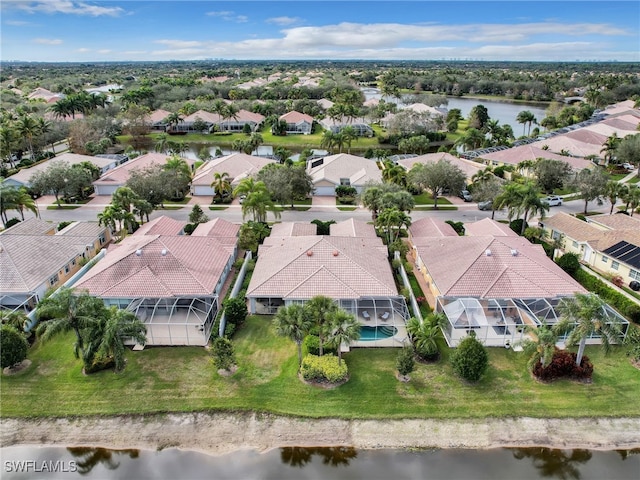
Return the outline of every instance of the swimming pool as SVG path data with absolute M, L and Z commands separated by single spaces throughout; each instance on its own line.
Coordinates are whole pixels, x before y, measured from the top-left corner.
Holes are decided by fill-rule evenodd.
M 361 334 L 360 341 L 372 341 L 390 338 L 394 336 L 398 331 L 397 327 L 389 326 L 378 326 L 374 327 L 370 326 L 361 326 Z

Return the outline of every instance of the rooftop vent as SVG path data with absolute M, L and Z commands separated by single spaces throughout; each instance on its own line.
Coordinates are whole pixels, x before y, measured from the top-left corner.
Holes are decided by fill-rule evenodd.
M 485 252 L 485 256 L 489 257 L 490 255 L 491 257 L 492 253 L 490 249 L 486 249 Z
M 307 256 L 311 257 L 313 254 L 314 253 L 310 250 L 309 250 L 306 252 Z
M 162 249 L 161 254 L 162 256 L 166 256 L 167 254 L 167 249 L 165 248 L 166 249 Z
M 137 255 L 135 256 L 140 256 L 142 255 L 142 251 L 141 249 L 137 249 L 135 253 Z
M 518 251 L 517 249 L 511 249 L 511 255 L 513 256 L 517 256 L 519 252 Z
M 334 258 L 335 257 L 339 255 L 339 252 L 336 250 L 334 250 L 332 254 L 333 254 Z

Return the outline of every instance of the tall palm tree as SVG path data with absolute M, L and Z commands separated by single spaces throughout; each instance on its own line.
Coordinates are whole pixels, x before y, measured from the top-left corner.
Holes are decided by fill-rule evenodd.
M 112 196 L 111 204 L 117 208 L 120 208 L 131 213 L 134 202 L 140 198 L 138 196 L 131 188 L 123 186 L 116 189 Z
M 165 120 L 168 125 L 169 125 L 171 131 L 172 130 L 176 130 L 178 124 L 182 122 L 183 118 L 179 112 L 173 112 L 168 115 Z
M 14 199 L 15 203 L 15 210 L 19 211 L 22 221 L 24 221 L 24 209 L 31 211 L 36 217 L 39 217 L 39 213 L 37 205 L 33 197 L 30 195 L 25 187 L 20 187 L 22 188 L 18 189 Z
M 523 136 L 525 133 L 525 126 L 528 125 L 528 134 L 530 134 L 531 128 L 532 123 L 536 123 L 536 119 L 534 114 L 531 111 L 525 110 L 518 113 L 516 119 L 519 123 L 523 124 Z
M 549 205 L 540 198 L 539 195 L 540 191 L 533 183 L 529 182 L 520 187 L 521 189 L 521 199 L 520 208 L 523 213 L 523 222 L 520 234 L 523 235 L 527 225 L 529 213 L 533 216 L 534 215 L 539 214 L 542 220 L 544 217 L 545 212 L 549 210 Z
M 469 150 L 474 150 L 480 147 L 484 142 L 486 138 L 484 134 L 479 130 L 475 128 L 470 128 L 456 141 L 456 145 L 460 145 Z
M 321 141 L 320 146 L 330 152 L 333 152 L 333 149 L 336 145 L 336 135 L 330 130 L 326 130 L 323 134 Z
M 138 344 L 143 345 L 147 342 L 145 325 L 132 312 L 112 306 L 109 310 L 105 309 L 103 315 L 97 318 L 96 322 L 92 323 L 87 330 L 87 341 L 83 356 L 85 366 L 91 366 L 96 359 L 104 359 L 113 360 L 116 371 L 121 371 L 125 365 L 125 340 L 133 339 Z
M 222 115 L 224 120 L 229 120 L 233 119 L 237 121 L 238 119 L 238 115 L 239 109 L 233 104 L 228 104 L 225 109 Z M 231 126 L 228 126 L 227 130 L 229 130 Z
M 558 339 L 558 335 L 555 329 L 543 324 L 538 328 L 529 325 L 525 326 L 525 330 L 531 337 L 519 343 L 522 347 L 525 354 L 529 356 L 529 360 L 527 366 L 531 371 L 538 362 L 545 368 L 551 363 L 556 348 L 556 344 Z
M 360 324 L 355 316 L 342 309 L 337 309 L 328 314 L 327 343 L 335 347 L 338 353 L 338 365 L 341 365 L 342 355 L 341 344 L 349 345 L 350 343 L 359 339 L 361 335 L 361 331 Z
M 400 237 L 400 233 L 403 227 L 409 227 L 411 224 L 411 217 L 404 212 L 395 207 L 391 208 L 384 208 L 375 220 L 375 226 L 386 233 L 387 241 L 388 246 Z
M 338 306 L 334 300 L 328 297 L 322 295 L 318 295 L 313 297 L 304 305 L 306 314 L 311 319 L 318 331 L 319 343 L 319 353 L 321 357 L 323 354 L 323 346 L 330 314 L 336 310 Z
M 145 217 L 147 222 L 149 221 L 149 215 L 154 211 L 153 205 L 145 199 L 138 199 L 134 201 L 134 205 L 132 213 L 140 217 L 140 223 L 143 224 Z
M 40 302 L 37 309 L 37 318 L 41 320 L 35 332 L 42 342 L 46 342 L 60 333 L 67 332 L 73 330 L 76 336 L 74 351 L 76 358 L 80 358 L 84 350 L 84 342 L 82 331 L 93 326 L 104 313 L 105 307 L 103 301 L 90 295 L 86 291 L 78 293 L 67 287 L 61 287 L 57 292 Z
M 250 212 L 255 222 L 266 222 L 268 212 L 272 212 L 277 220 L 280 218 L 280 211 L 271 198 L 271 196 L 267 190 L 257 190 L 247 195 L 242 204 L 242 208 L 243 220 Z
M 17 199 L 19 195 L 18 189 L 13 186 L 7 185 L 4 180 L 0 184 L 0 218 L 5 225 L 8 220 L 7 211 L 17 209 Z
M 230 177 L 227 172 L 214 172 L 214 179 L 210 186 L 215 190 L 215 195 L 221 197 L 228 195 L 231 189 Z
M 236 196 L 240 194 L 248 195 L 251 193 L 259 191 L 267 191 L 266 184 L 262 181 L 258 181 L 253 177 L 247 177 L 242 179 L 233 191 L 233 195 Z
M 579 344 L 575 365 L 580 366 L 584 353 L 587 338 L 594 334 L 600 335 L 603 349 L 608 352 L 611 344 L 617 341 L 620 331 L 620 325 L 616 317 L 607 316 L 606 304 L 601 298 L 594 294 L 577 294 L 572 298 L 562 299 L 558 307 L 563 319 L 557 326 L 559 332 L 569 332 L 566 342 L 568 346 Z
M 443 338 L 443 334 L 441 326 L 445 323 L 445 318 L 443 314 L 431 313 L 422 322 L 414 316 L 407 322 L 407 330 L 419 356 L 425 359 L 432 359 L 437 358 L 439 351 L 438 341 Z
M 168 148 L 169 144 L 169 137 L 166 133 L 162 133 L 158 135 L 154 148 L 156 152 L 163 153 L 167 153 Z
M 358 137 L 353 126 L 348 126 L 341 129 L 340 134 L 344 143 L 347 147 L 347 153 L 350 153 L 351 143 L 358 138 Z
M 610 215 L 613 213 L 614 208 L 617 201 L 625 192 L 626 186 L 614 180 L 611 180 L 607 183 L 605 196 L 609 199 L 611 204 Z
M 506 207 L 508 210 L 508 218 L 510 222 L 514 216 L 519 216 L 521 212 L 522 200 L 522 190 L 519 184 L 512 182 L 504 184 L 501 192 L 495 199 L 493 203 L 495 209 L 500 210 Z
M 21 116 L 16 125 L 18 133 L 27 141 L 31 160 L 34 160 L 34 154 L 33 137 L 38 134 L 39 130 L 37 121 L 30 116 Z
M 49 134 L 52 130 L 52 123 L 47 120 L 43 117 L 39 117 L 37 120 L 38 135 L 43 137 L 43 143 L 46 143 L 47 134 Z M 56 154 L 55 153 L 55 145 L 52 139 L 51 141 L 52 153 Z
M 604 153 L 605 165 L 608 165 L 613 157 L 618 147 L 622 140 L 622 138 L 618 137 L 616 132 L 609 136 L 601 148 L 600 153 Z
M 313 325 L 312 319 L 307 315 L 304 307 L 299 304 L 292 304 L 280 308 L 277 312 L 274 318 L 274 326 L 278 335 L 289 338 L 296 343 L 298 352 L 299 368 L 302 363 L 302 343 L 304 339 Z

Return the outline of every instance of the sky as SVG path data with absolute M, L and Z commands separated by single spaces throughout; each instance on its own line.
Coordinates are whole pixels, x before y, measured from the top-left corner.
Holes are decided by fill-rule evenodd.
M 346 60 L 351 59 L 384 60 L 634 61 L 640 61 L 640 1 L 626 1 L 446 1 L 287 1 L 123 0 L 117 1 L 29 0 L 0 0 L 0 60 L 71 62 L 192 60 L 216 59 L 241 60 Z

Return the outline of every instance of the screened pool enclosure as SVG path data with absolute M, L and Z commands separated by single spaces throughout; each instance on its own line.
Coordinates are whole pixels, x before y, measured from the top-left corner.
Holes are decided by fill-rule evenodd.
M 500 346 L 505 347 L 513 345 L 527 337 L 526 326 L 537 328 L 543 324 L 554 325 L 560 321 L 560 314 L 557 308 L 562 299 L 558 297 L 554 298 L 510 299 L 491 299 L 448 297 L 439 297 L 436 302 L 436 311 L 444 313 L 448 320 L 443 329 L 448 345 L 454 347 L 473 330 L 478 338 L 485 346 Z M 604 314 L 614 322 L 619 322 L 622 327 L 623 338 L 628 328 L 628 321 L 611 307 L 606 305 Z M 600 336 L 593 335 L 587 339 L 587 343 L 592 344 L 600 343 Z M 566 337 L 560 337 L 559 341 L 563 341 Z

